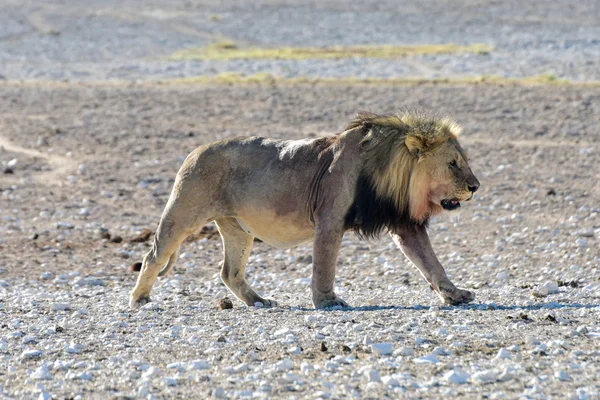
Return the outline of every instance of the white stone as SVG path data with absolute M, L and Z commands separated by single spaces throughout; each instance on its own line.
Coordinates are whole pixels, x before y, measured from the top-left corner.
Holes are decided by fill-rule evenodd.
M 83 345 L 74 342 L 70 342 L 67 346 L 66 349 L 67 353 L 72 354 L 77 354 L 81 353 L 83 349 Z
M 302 362 L 300 368 L 301 372 L 305 374 L 306 374 L 311 371 L 314 370 L 314 366 L 311 364 L 306 362 Z
M 429 354 L 421 357 L 415 358 L 412 361 L 416 364 L 436 364 L 440 362 L 437 357 L 433 354 Z
M 32 373 L 31 377 L 36 380 L 52 380 L 53 376 L 48 367 L 46 363 L 45 362 L 41 364 L 39 368 L 38 368 Z
M 380 376 L 378 372 L 375 368 L 370 367 L 366 367 L 364 371 L 364 376 L 367 378 L 368 382 L 379 382 L 381 381 Z
M 495 358 L 496 359 L 510 359 L 510 354 L 508 350 L 504 348 L 500 348 Z
M 485 371 L 480 371 L 475 373 L 471 376 L 472 382 L 482 384 L 486 383 L 495 382 L 497 378 L 497 373 L 491 370 L 483 370 Z
M 52 395 L 49 393 L 45 391 L 42 391 L 38 397 L 38 400 L 52 400 Z
M 407 356 L 414 356 L 414 349 L 411 347 L 404 346 L 394 351 L 394 355 Z
M 171 363 L 167 365 L 167 369 L 175 369 L 179 371 L 183 371 L 185 369 L 186 363 L 182 362 L 174 362 L 176 363 Z
M 563 370 L 559 370 L 554 373 L 554 377 L 558 380 L 563 381 L 567 381 L 571 379 L 569 375 Z
M 435 347 L 431 353 L 432 354 L 438 356 L 446 356 L 448 355 L 448 351 L 442 347 L 438 346 L 436 347 Z
M 443 377 L 444 380 L 450 383 L 457 384 L 462 384 L 467 383 L 468 379 L 469 381 L 470 376 L 469 374 L 459 369 L 455 369 L 455 370 L 448 371 Z
M 557 283 L 557 282 L 552 281 L 548 281 L 539 287 L 540 292 L 547 295 L 559 293 L 559 287 Z
M 249 371 L 249 367 L 248 364 L 244 363 L 242 363 L 233 368 L 234 373 L 240 373 Z
M 508 277 L 508 273 L 505 271 L 501 271 L 495 275 L 498 280 L 506 280 Z
M 43 353 L 41 350 L 33 349 L 30 350 L 26 350 L 22 352 L 21 357 L 22 359 L 35 358 L 40 357 L 44 354 Z
M 51 304 L 51 310 L 54 311 L 61 311 L 70 310 L 71 308 L 69 303 L 56 302 Z
M 284 358 L 279 362 L 274 365 L 274 366 L 276 370 L 281 372 L 289 370 L 293 368 L 293 362 L 288 358 Z
M 372 343 L 370 346 L 373 353 L 377 354 L 378 355 L 392 355 L 393 351 L 393 344 L 391 343 Z
M 177 379 L 175 378 L 170 377 L 166 377 L 164 381 L 165 381 L 165 385 L 168 386 L 172 387 L 177 386 Z
M 399 381 L 392 377 L 388 375 L 381 377 L 381 380 L 384 385 L 392 387 L 400 387 L 400 385 Z

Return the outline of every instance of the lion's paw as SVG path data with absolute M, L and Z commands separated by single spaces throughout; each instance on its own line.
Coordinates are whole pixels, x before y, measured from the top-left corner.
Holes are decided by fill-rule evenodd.
M 260 308 L 260 307 L 269 308 L 278 307 L 278 302 L 274 300 L 268 299 L 259 299 L 261 300 L 255 302 L 253 305 Z
M 444 304 L 453 305 L 457 305 L 472 302 L 475 298 L 475 294 L 471 291 L 459 289 L 455 287 L 453 290 L 447 290 L 440 287 L 440 295 Z
M 129 307 L 132 309 L 137 309 L 143 306 L 151 301 L 149 296 L 136 296 L 132 294 L 131 296 L 130 294 Z
M 345 301 L 340 298 L 336 297 L 337 298 L 327 300 L 323 300 L 314 306 L 318 309 L 324 309 L 336 307 L 348 308 L 349 306 Z

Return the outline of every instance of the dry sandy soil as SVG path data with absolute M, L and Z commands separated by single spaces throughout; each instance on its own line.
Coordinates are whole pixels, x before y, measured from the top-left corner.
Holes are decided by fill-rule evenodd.
M 200 393 L 204 396 L 359 397 L 468 395 L 476 398 L 491 394 L 530 397 L 598 394 L 599 287 L 599 150 L 594 138 L 600 97 L 596 90 L 575 86 L 535 87 L 487 85 L 351 86 L 322 85 L 204 86 L 45 84 L 5 84 L 0 87 L 2 147 L 2 162 L 18 159 L 12 174 L 2 174 L 0 261 L 1 371 L 3 395 L 10 397 L 35 397 L 41 392 L 57 398 L 123 396 L 187 397 Z M 136 275 L 127 269 L 148 250 L 149 242 L 131 243 L 143 229 L 154 230 L 181 161 L 195 146 L 226 137 L 255 134 L 299 139 L 339 131 L 357 108 L 389 113 L 403 107 L 424 107 L 453 115 L 465 128 L 462 142 L 471 155 L 471 163 L 482 184 L 475 201 L 465 204 L 459 216 L 443 216 L 431 224 L 432 241 L 454 282 L 477 292 L 477 303 L 462 307 L 444 307 L 388 238 L 364 244 L 348 233 L 339 259 L 338 290 L 357 309 L 313 312 L 308 289 L 311 250 L 309 244 L 284 252 L 257 242 L 248 272 L 258 290 L 277 299 L 283 307 L 272 310 L 250 310 L 235 300 L 233 311 L 217 311 L 216 303 L 228 294 L 218 277 L 221 246 L 217 236 L 185 243 L 174 274 L 155 286 L 152 307 L 132 313 L 125 304 Z M 532 289 L 548 280 L 560 283 L 559 293 L 533 298 Z M 369 342 L 392 342 L 393 355 L 376 355 Z M 437 355 L 435 362 L 419 361 L 419 356 Z M 507 358 L 495 359 L 500 349 L 508 349 Z M 454 383 L 464 373 L 466 384 Z
M 170 2 L 150 1 L 29 2 L 8 0 L 0 17 L 0 398 L 335 398 L 555 398 L 592 399 L 600 397 L 600 152 L 599 137 L 600 93 L 597 85 L 582 82 L 600 80 L 599 6 L 596 2 L 541 1 L 461 2 L 408 1 L 400 8 L 392 1 L 294 3 L 276 0 L 231 4 L 209 1 Z M 220 311 L 216 302 L 230 295 L 219 279 L 220 239 L 210 228 L 183 244 L 174 272 L 156 283 L 151 303 L 134 312 L 126 304 L 137 275 L 129 270 L 147 251 L 178 169 L 186 155 L 200 144 L 244 134 L 283 138 L 306 138 L 339 132 L 358 109 L 384 113 L 405 109 L 429 109 L 453 116 L 464 128 L 461 142 L 482 185 L 474 201 L 464 204 L 460 214 L 443 215 L 430 223 L 432 242 L 452 281 L 478 295 L 473 305 L 445 307 L 387 236 L 366 243 L 347 233 L 338 261 L 337 292 L 354 307 L 343 310 L 315 311 L 310 303 L 311 245 L 280 251 L 257 241 L 247 269 L 248 279 L 259 292 L 277 300 L 281 307 L 270 309 L 249 308 L 233 298 L 233 309 Z M 448 54 L 400 59 L 176 61 L 167 58 L 177 50 L 200 47 L 224 37 L 252 47 L 457 43 L 493 45 L 490 54 Z M 410 78 L 470 78 L 486 75 L 522 79 L 520 84 L 388 84 L 332 83 L 296 84 L 283 80 L 253 84 L 177 84 L 172 78 L 219 75 L 230 71 L 248 75 L 263 72 L 283 77 Z M 527 78 L 542 74 L 575 82 L 529 86 Z

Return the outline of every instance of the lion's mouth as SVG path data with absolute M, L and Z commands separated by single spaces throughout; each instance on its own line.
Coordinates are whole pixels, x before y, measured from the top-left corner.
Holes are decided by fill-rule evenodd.
M 460 202 L 456 199 L 445 199 L 441 201 L 441 205 L 443 209 L 448 210 L 454 210 L 461 207 L 461 206 Z

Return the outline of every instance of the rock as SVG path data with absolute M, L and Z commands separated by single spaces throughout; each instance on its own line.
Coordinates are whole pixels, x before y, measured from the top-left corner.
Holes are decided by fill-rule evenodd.
M 471 376 L 472 381 L 475 383 L 483 384 L 488 383 L 495 382 L 497 378 L 497 374 L 493 371 L 491 370 L 483 370 L 485 371 L 481 371 L 477 372 Z
M 495 358 L 496 359 L 510 359 L 510 354 L 508 350 L 504 348 L 500 348 Z
M 559 291 L 559 286 L 557 282 L 552 281 L 548 281 L 543 284 L 535 289 L 531 292 L 534 297 L 545 297 L 549 295 L 558 293 Z
M 562 381 L 567 381 L 571 380 L 570 376 L 563 370 L 559 370 L 554 373 L 554 376 L 557 380 Z
M 372 352 L 378 355 L 392 355 L 393 351 L 393 344 L 391 343 L 374 343 L 370 345 Z
M 282 372 L 289 370 L 293 368 L 293 363 L 289 358 L 285 358 L 280 361 L 274 365 L 275 370 Z
M 77 354 L 81 353 L 83 349 L 83 345 L 74 342 L 70 342 L 67 346 L 66 349 L 67 353 L 72 354 Z
M 52 400 L 52 398 L 53 398 L 51 394 L 45 391 L 42 391 L 38 397 L 38 400 Z
M 418 358 L 414 358 L 412 361 L 416 364 L 436 364 L 440 362 L 437 357 L 433 354 L 429 354 Z
M 465 384 L 469 380 L 470 376 L 469 374 L 459 369 L 455 369 L 455 370 L 448 371 L 443 377 L 444 380 L 450 383 L 457 384 Z
M 152 230 L 146 228 L 141 230 L 139 234 L 138 234 L 134 237 L 128 240 L 131 243 L 143 243 L 147 241 L 151 238 L 154 233 Z
M 217 303 L 217 308 L 220 310 L 232 309 L 233 308 L 233 304 L 231 300 L 227 297 L 224 298 L 219 300 L 218 305 Z
M 384 385 L 392 387 L 399 387 L 401 386 L 398 380 L 388 375 L 381 377 L 381 381 Z
M 40 357 L 44 354 L 43 353 L 41 350 L 34 349 L 30 349 L 32 350 L 27 350 L 23 351 L 21 355 L 21 359 L 28 359 Z
M 122 242 L 123 240 L 124 239 L 120 236 L 116 235 L 117 236 L 114 236 L 109 239 L 111 243 L 115 243 L 117 244 Z
M 366 378 L 367 378 L 368 382 L 381 382 L 381 380 L 380 376 L 378 372 L 375 368 L 370 367 L 366 367 L 363 373 Z
M 408 347 L 404 346 L 399 349 L 397 349 L 394 353 L 394 355 L 407 356 L 414 356 L 414 350 L 412 347 Z
M 53 376 L 45 362 L 44 362 L 32 373 L 31 377 L 36 380 L 52 380 Z
M 70 310 L 71 308 L 69 303 L 52 303 L 51 306 L 51 310 L 54 311 L 63 311 Z
M 168 377 L 167 376 L 164 380 L 166 386 L 172 387 L 177 386 L 177 382 L 178 383 L 176 378 Z
M 210 369 L 211 365 L 208 361 L 204 360 L 194 360 L 190 362 L 189 361 L 187 368 L 187 369 L 192 370 L 203 370 Z

